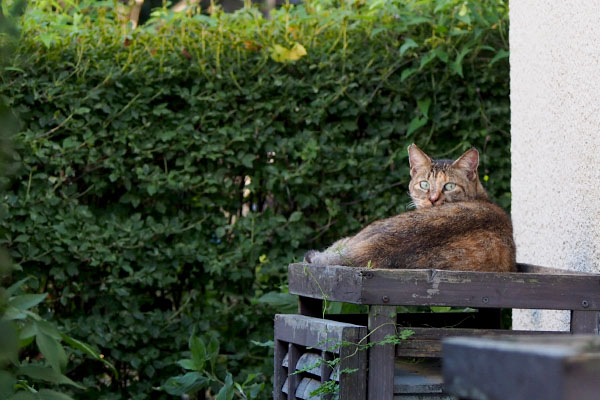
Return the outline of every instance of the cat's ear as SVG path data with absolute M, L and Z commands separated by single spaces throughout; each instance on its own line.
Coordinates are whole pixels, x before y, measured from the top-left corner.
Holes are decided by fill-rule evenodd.
M 419 148 L 415 144 L 411 144 L 408 148 L 410 172 L 412 178 L 418 169 L 425 168 L 429 168 L 431 164 L 431 159 Z
M 466 172 L 467 178 L 472 181 L 476 180 L 477 176 L 477 170 L 479 162 L 479 153 L 474 147 L 468 150 L 461 156 L 452 164 L 454 168 L 460 169 Z

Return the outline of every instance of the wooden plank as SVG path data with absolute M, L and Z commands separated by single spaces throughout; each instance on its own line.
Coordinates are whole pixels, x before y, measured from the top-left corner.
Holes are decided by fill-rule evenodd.
M 288 383 L 287 392 L 289 400 L 296 400 L 296 396 L 295 394 L 299 384 L 300 380 L 300 375 L 294 373 L 296 370 L 296 366 L 301 354 L 301 350 L 300 347 L 292 343 L 288 343 Z
M 359 304 L 360 300 L 360 286 L 362 270 L 361 269 L 338 266 L 318 266 L 310 264 L 290 264 L 288 268 L 289 292 L 297 295 L 314 298 L 353 303 Z
M 441 367 L 441 360 L 437 359 L 421 360 L 417 362 L 413 360 L 400 359 L 396 359 L 395 364 L 394 387 L 394 394 L 413 395 L 425 395 L 438 394 L 442 393 L 442 389 L 443 383 Z
M 401 341 L 396 347 L 395 352 L 397 357 L 411 357 L 434 358 L 441 357 L 442 340 L 451 337 L 506 337 L 517 336 L 568 335 L 570 332 L 542 331 L 525 331 L 494 329 L 476 329 L 454 328 L 419 328 L 407 327 L 403 329 L 408 329 L 414 331 L 414 334 L 405 340 Z
M 345 328 L 343 335 L 343 343 L 340 349 L 339 378 L 339 398 L 351 400 L 366 400 L 367 392 L 367 352 L 364 345 L 367 343 L 367 326 L 356 329 Z M 343 372 L 345 371 L 354 371 L 352 372 Z
M 593 274 L 578 271 L 568 270 L 549 267 L 539 266 L 531 264 L 517 263 L 517 268 L 518 272 L 531 273 L 537 273 L 549 275 L 591 275 Z
M 479 308 L 513 308 L 536 309 L 577 310 L 600 310 L 600 274 L 583 274 L 563 273 L 559 274 L 474 272 L 431 270 L 396 270 L 357 268 L 338 266 L 320 266 L 309 264 L 290 264 L 289 269 L 289 283 L 290 293 L 308 297 L 360 304 L 384 305 L 459 306 Z
M 287 376 L 287 369 L 283 367 L 283 362 L 284 358 L 287 353 L 287 344 L 284 342 L 279 340 L 275 340 L 274 347 L 274 375 L 273 398 L 275 400 L 286 400 L 286 396 L 284 394 L 282 390 Z
M 309 347 L 323 351 L 330 351 L 334 353 L 339 353 L 339 345 L 343 340 L 345 328 L 365 329 L 364 327 L 335 321 L 314 318 L 305 316 L 288 314 L 277 314 L 275 320 L 275 338 L 290 343 L 294 343 L 302 346 Z
M 563 336 L 525 336 L 509 338 L 453 338 L 445 340 L 443 344 L 443 365 L 444 387 L 451 394 L 476 400 L 500 399 L 523 400 L 539 399 L 550 400 L 596 400 L 600 391 L 600 336 Z
M 324 313 L 323 304 L 323 300 L 319 299 L 311 298 L 309 297 L 299 296 L 298 301 L 298 314 L 318 318 L 323 318 Z
M 393 344 L 375 345 L 369 348 L 368 400 L 392 400 L 394 393 L 393 381 L 394 377 L 394 360 L 395 356 Z M 382 341 L 389 335 L 396 336 L 396 311 L 395 307 L 389 306 L 370 306 L 369 315 L 369 343 L 376 343 Z
M 576 310 L 600 310 L 600 275 L 552 275 L 521 273 L 496 273 L 429 270 L 380 270 L 370 270 L 371 274 L 362 281 L 360 301 L 367 304 L 404 305 L 426 305 L 505 308 Z
M 571 332 L 578 334 L 586 333 L 593 334 L 599 334 L 599 313 L 596 311 L 571 311 Z

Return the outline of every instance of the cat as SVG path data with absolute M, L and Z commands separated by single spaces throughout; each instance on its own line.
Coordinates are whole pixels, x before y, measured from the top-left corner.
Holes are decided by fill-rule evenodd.
M 312 250 L 306 253 L 305 262 L 323 265 L 340 265 L 360 267 L 406 269 L 431 269 L 473 271 L 516 272 L 515 251 L 511 219 L 501 208 L 490 201 L 478 177 L 479 152 L 473 148 L 467 151 L 456 160 L 433 160 L 414 144 L 408 146 L 410 173 L 409 193 L 417 209 L 385 219 L 376 221 L 365 227 L 356 235 L 339 240 L 322 252 Z

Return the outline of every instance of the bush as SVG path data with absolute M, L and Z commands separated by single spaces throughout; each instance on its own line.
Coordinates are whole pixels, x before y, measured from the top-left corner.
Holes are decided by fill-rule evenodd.
M 361 3 L 336 7 L 315 3 L 284 7 L 266 21 L 255 9 L 245 9 L 233 14 L 175 14 L 159 9 L 150 23 L 134 32 L 121 24 L 119 17 L 103 4 L 59 11 L 39 8 L 30 10 L 25 20 L 25 34 L 12 68 L 4 71 L 0 89 L 22 122 L 15 139 L 17 172 L 8 180 L 3 203 L 2 242 L 26 274 L 37 277 L 28 289 L 51 294 L 47 306 L 65 331 L 94 345 L 119 369 L 119 379 L 112 378 L 101 363 L 81 362 L 68 375 L 91 388 L 77 398 L 138 399 L 168 395 L 151 391 L 182 371 L 175 361 L 188 357 L 188 339 L 195 334 L 221 343 L 216 375 L 232 372 L 234 380 L 244 381 L 250 373 L 263 373 L 258 383 L 269 385 L 273 361 L 261 345 L 272 337 L 272 316 L 286 284 L 286 266 L 311 248 L 320 248 L 374 220 L 406 210 L 407 145 L 414 142 L 435 156 L 454 157 L 472 145 L 482 150 L 482 175 L 491 197 L 507 208 L 509 201 L 509 119 L 506 4 L 501 0 Z

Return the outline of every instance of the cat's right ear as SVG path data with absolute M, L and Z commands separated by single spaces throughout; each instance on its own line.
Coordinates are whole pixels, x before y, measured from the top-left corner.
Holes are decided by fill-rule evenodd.
M 431 165 L 431 159 L 419 148 L 413 143 L 408 148 L 409 159 L 410 169 L 410 176 L 413 177 L 417 171 L 422 168 L 429 168 Z

